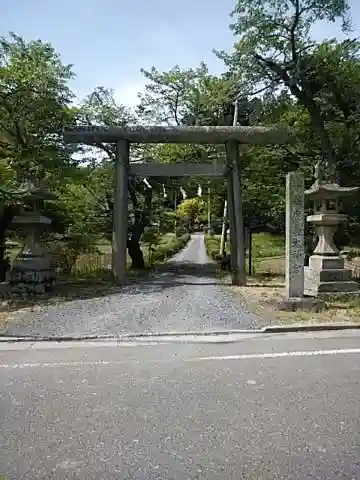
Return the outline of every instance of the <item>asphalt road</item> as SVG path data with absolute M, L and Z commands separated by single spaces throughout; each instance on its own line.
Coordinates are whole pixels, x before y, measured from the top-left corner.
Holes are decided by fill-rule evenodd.
M 235 343 L 201 343 L 119 344 L 115 342 L 31 343 L 9 344 L 0 342 L 0 422 L 1 430 L 0 473 L 11 479 L 121 479 L 151 480 L 214 479 L 360 479 L 360 334 L 350 331 L 321 334 L 250 334 L 238 337 Z
M 48 336 L 115 335 L 150 332 L 176 332 L 255 328 L 263 325 L 264 321 L 248 312 L 231 291 L 218 284 L 216 277 L 215 265 L 207 258 L 203 235 L 193 235 L 187 247 L 145 281 L 139 281 L 137 285 L 127 285 L 116 293 L 98 297 L 65 302 L 59 305 L 44 306 L 35 311 L 29 311 L 18 315 L 16 321 L 12 321 L 2 333 L 21 336 L 25 335 Z

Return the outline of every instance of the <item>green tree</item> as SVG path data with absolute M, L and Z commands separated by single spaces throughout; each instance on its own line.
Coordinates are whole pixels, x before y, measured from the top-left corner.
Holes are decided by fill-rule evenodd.
M 312 78 L 311 59 L 317 45 L 311 38 L 311 27 L 318 21 L 324 21 L 333 22 L 339 19 L 343 21 L 342 26 L 344 32 L 349 32 L 349 3 L 345 0 L 260 0 L 255 2 L 251 0 L 238 0 L 232 13 L 234 22 L 231 27 L 234 33 L 239 39 L 235 45 L 234 52 L 229 55 L 224 52 L 218 52 L 219 56 L 224 59 L 229 68 L 231 73 L 237 75 L 242 88 L 250 94 L 256 89 L 276 89 L 284 87 L 307 109 L 313 130 L 319 138 L 322 152 L 321 158 L 324 170 L 329 179 L 336 180 L 336 155 L 317 96 L 312 90 Z
M 5 252 L 5 235 L 18 206 L 21 202 L 21 195 L 5 195 L 5 190 L 10 188 L 13 193 L 21 194 L 23 181 L 30 176 L 38 176 L 53 185 L 58 183 L 62 173 L 74 163 L 69 150 L 62 141 L 62 127 L 74 117 L 74 110 L 69 106 L 73 96 L 67 84 L 73 75 L 71 66 L 63 64 L 59 56 L 50 44 L 41 42 L 40 40 L 27 42 L 20 37 L 11 33 L 8 38 L 0 37 L 0 156 L 1 160 L 0 181 L 2 192 L 0 214 L 0 281 L 4 279 L 7 263 L 4 258 Z
M 360 172 L 359 167 L 359 147 L 358 143 L 360 112 L 359 108 L 360 96 L 360 63 L 359 59 L 360 45 L 359 41 L 347 41 L 342 42 L 328 41 L 318 45 L 308 60 L 307 84 L 315 98 L 325 124 L 334 152 L 338 175 L 341 182 L 350 185 L 358 184 Z
M 199 196 L 194 198 L 188 198 L 184 200 L 180 204 L 177 209 L 177 215 L 187 223 L 190 231 L 194 230 L 195 224 L 199 224 L 202 219 L 204 215 L 204 209 L 205 205 L 203 200 Z
M 257 100 L 248 101 L 236 76 L 230 72 L 220 76 L 211 75 L 206 64 L 202 62 L 196 69 L 182 69 L 177 65 L 167 72 L 161 72 L 154 67 L 149 71 L 141 70 L 148 82 L 145 87 L 145 94 L 140 94 L 140 103 L 137 109 L 138 116 L 148 123 L 165 123 L 171 125 L 223 125 L 232 124 L 235 98 L 241 100 L 240 116 L 239 120 L 241 124 L 248 122 L 250 113 L 256 108 Z
M 143 253 L 140 246 L 141 237 L 145 229 L 149 225 L 152 209 L 152 202 L 154 189 L 148 187 L 141 178 L 129 178 L 129 219 L 127 248 L 132 261 L 132 268 L 145 268 Z M 89 125 L 102 125 L 107 127 L 124 126 L 135 122 L 135 118 L 129 110 L 117 103 L 114 97 L 114 92 L 103 87 L 98 87 L 84 100 L 79 113 L 80 121 Z M 97 144 L 98 153 L 86 150 L 89 162 L 95 167 L 100 161 L 99 156 L 103 158 L 106 154 L 107 172 L 113 174 L 116 157 L 116 146 L 112 144 Z M 113 193 L 114 183 L 108 179 L 101 187 L 101 194 L 98 187 L 98 192 L 94 194 L 101 202 L 106 198 L 106 208 L 109 220 L 107 224 L 109 228 L 113 212 Z M 143 149 L 137 145 L 132 145 L 130 158 L 142 158 L 145 154 Z M 107 230 L 109 236 L 111 232 Z
M 154 67 L 149 71 L 142 71 L 148 81 L 146 85 L 146 93 L 140 96 L 140 105 L 137 113 L 146 123 L 166 123 L 170 125 L 217 125 L 232 124 L 233 119 L 234 101 L 240 94 L 235 77 L 231 75 L 215 76 L 210 74 L 206 65 L 202 62 L 199 67 L 194 69 L 182 69 L 177 65 L 167 72 L 161 72 Z M 147 153 L 150 160 L 165 163 L 173 163 L 177 162 L 192 163 L 206 163 L 214 161 L 220 161 L 225 162 L 225 152 L 222 146 L 217 147 L 206 145 L 168 145 L 164 144 L 151 146 Z M 195 196 L 200 183 L 204 190 L 209 184 L 208 178 L 189 178 L 162 180 L 170 188 L 179 189 L 181 185 L 190 196 Z M 211 190 L 216 202 L 216 212 L 221 216 L 225 187 L 223 178 L 211 181 Z M 243 123 L 250 122 L 250 117 L 254 112 L 256 99 L 250 104 L 243 98 L 241 113 L 239 120 Z

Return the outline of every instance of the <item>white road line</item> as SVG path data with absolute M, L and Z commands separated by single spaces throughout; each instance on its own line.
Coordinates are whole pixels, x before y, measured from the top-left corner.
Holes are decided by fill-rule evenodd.
M 227 356 L 225 356 L 192 357 L 184 360 L 186 362 L 237 360 L 260 359 L 297 357 L 325 356 L 347 354 L 360 354 L 360 348 L 354 348 L 352 349 L 316 350 L 317 351 L 297 351 L 270 353 L 244 354 Z M 8 363 L 4 364 L 0 364 L 0 368 L 7 369 L 18 369 L 44 367 L 72 367 L 95 366 L 113 366 L 121 364 L 134 362 L 134 359 L 123 359 L 125 360 L 104 361 L 100 360 L 90 361 L 76 361 L 44 362 Z M 157 359 L 153 360 L 149 359 L 145 362 L 158 363 L 170 362 L 174 360 L 172 357 L 168 359 Z
M 216 356 L 200 357 L 192 359 L 192 361 L 203 361 L 226 360 L 237 360 L 256 359 L 279 358 L 293 357 L 310 356 L 324 356 L 328 355 L 351 354 L 360 354 L 360 348 L 354 348 L 352 349 L 340 349 L 326 350 L 304 351 L 275 352 L 275 353 L 248 354 L 244 354 L 225 356 Z
M 126 361 L 96 361 L 92 362 L 88 361 L 82 361 L 66 362 L 60 361 L 62 362 L 29 362 L 25 363 L 5 364 L 0 364 L 0 368 L 9 369 L 21 369 L 25 368 L 48 367 L 75 367 L 104 365 L 105 366 L 112 366 L 112 365 L 124 363 Z

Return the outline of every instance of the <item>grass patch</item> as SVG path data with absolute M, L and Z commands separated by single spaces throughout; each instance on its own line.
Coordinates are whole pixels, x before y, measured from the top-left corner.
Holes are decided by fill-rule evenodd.
M 236 294 L 249 311 L 261 317 L 265 318 L 268 324 L 284 325 L 304 323 L 309 324 L 314 324 L 319 323 L 323 324 L 340 323 L 360 323 L 360 297 L 352 295 L 352 296 L 331 295 L 326 297 L 323 302 L 312 309 L 297 310 L 293 311 L 282 308 L 282 302 L 284 294 L 284 277 L 278 275 L 259 274 L 247 279 L 247 286 L 241 287 L 230 287 Z
M 252 264 L 253 270 L 256 274 L 267 273 L 270 275 L 284 275 L 285 238 L 267 233 L 256 233 L 252 235 Z M 220 245 L 220 235 L 205 236 L 205 245 L 207 253 L 213 260 L 217 260 L 219 257 Z M 228 241 L 226 245 L 226 252 L 230 254 L 230 245 Z M 247 267 L 248 265 L 248 252 L 246 252 Z
M 316 309 L 290 311 L 281 308 L 284 292 L 285 257 L 285 238 L 265 233 L 258 233 L 253 235 L 252 244 L 253 275 L 247 278 L 247 287 L 229 287 L 241 297 L 241 302 L 246 304 L 249 311 L 266 319 L 268 324 L 325 323 L 360 323 L 360 297 L 352 295 L 348 297 L 339 295 L 328 296 L 320 306 L 316 304 Z M 205 238 L 207 254 L 215 260 L 219 254 L 220 242 L 219 235 Z M 230 284 L 230 276 L 228 273 L 221 275 L 223 283 Z M 229 244 L 226 252 L 230 251 Z
M 277 236 L 269 233 L 258 233 L 253 235 L 252 240 L 252 265 L 253 273 L 257 275 L 266 274 L 270 276 L 277 276 L 285 274 L 285 238 L 281 236 Z
M 278 276 L 285 276 L 285 258 L 283 255 L 282 257 L 268 258 L 259 258 L 254 260 L 253 266 L 253 270 L 257 275 Z
M 276 257 L 285 255 L 285 238 L 281 236 L 277 236 L 272 234 L 266 233 L 257 233 L 252 235 L 252 254 L 254 259 L 260 259 L 270 257 Z

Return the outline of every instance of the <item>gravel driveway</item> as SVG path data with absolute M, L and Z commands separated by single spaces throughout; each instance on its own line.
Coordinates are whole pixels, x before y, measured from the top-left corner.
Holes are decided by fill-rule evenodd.
M 155 272 L 150 278 L 135 285 L 125 286 L 117 293 L 99 297 L 65 302 L 60 305 L 45 306 L 39 311 L 20 314 L 15 321 L 10 324 L 4 333 L 15 335 L 59 336 L 104 335 L 117 335 L 133 333 L 156 332 L 176 332 L 258 328 L 265 322 L 245 310 L 231 292 L 217 283 L 214 264 L 210 262 L 206 254 L 203 235 L 195 234 L 186 247 L 170 261 Z

